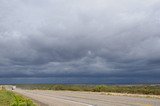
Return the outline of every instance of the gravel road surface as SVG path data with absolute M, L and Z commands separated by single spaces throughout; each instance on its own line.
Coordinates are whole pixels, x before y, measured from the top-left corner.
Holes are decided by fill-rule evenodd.
M 47 105 L 48 106 L 160 106 L 160 101 L 159 99 L 145 98 L 135 97 L 119 96 L 105 95 L 101 93 L 87 92 L 82 92 L 64 91 L 54 91 L 32 90 L 15 90 L 15 92 L 17 92 L 28 97 Z

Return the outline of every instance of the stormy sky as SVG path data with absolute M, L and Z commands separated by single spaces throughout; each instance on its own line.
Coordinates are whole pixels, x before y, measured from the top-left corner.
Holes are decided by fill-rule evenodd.
M 58 77 L 77 78 L 83 82 L 88 81 L 89 78 L 98 80 L 91 80 L 93 81 L 105 82 L 105 79 L 110 82 L 123 79 L 122 81 L 135 82 L 160 82 L 160 0 L 0 0 L 0 79 L 9 78 L 47 78 Z M 68 81 L 72 82 L 73 78 Z

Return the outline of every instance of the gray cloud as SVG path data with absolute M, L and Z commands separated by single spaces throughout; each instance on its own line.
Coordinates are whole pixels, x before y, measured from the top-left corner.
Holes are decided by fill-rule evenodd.
M 14 0 L 11 1 L 7 0 L 0 0 L 0 73 L 0 77 L 47 77 L 56 76 L 103 77 L 130 78 L 144 78 L 146 77 L 152 79 L 160 77 L 160 36 L 160 29 L 159 31 L 160 23 L 160 4 L 159 0 L 130 0 L 132 1 L 124 0 L 119 1 L 117 0 L 81 0 L 77 1 L 71 0 Z

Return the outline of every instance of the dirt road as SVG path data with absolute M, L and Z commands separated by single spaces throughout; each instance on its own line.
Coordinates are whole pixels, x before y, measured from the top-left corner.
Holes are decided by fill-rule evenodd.
M 51 91 L 33 90 L 17 90 L 14 92 L 17 92 L 21 94 L 48 105 L 49 106 L 160 106 L 160 100 L 158 99 L 145 98 L 133 97 L 121 96 L 117 96 L 105 95 L 100 93 L 86 92 L 81 92 L 63 91 Z

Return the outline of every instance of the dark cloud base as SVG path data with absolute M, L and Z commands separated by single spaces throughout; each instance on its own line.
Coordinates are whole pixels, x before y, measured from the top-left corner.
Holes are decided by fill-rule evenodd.
M 0 84 L 159 84 L 159 82 L 160 78 L 142 78 L 144 79 L 140 78 L 119 78 L 115 77 L 111 78 L 97 77 L 77 77 L 79 78 L 75 77 L 49 77 L 45 78 L 0 78 Z

